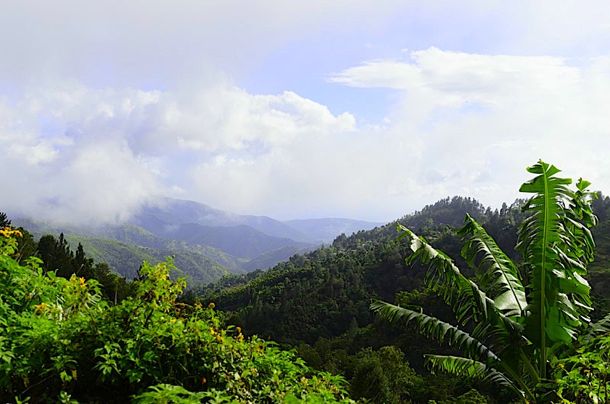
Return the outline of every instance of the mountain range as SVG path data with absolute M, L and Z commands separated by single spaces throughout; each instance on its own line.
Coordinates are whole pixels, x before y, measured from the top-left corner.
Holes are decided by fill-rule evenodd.
M 295 254 L 311 251 L 323 244 L 328 244 L 341 234 L 348 235 L 357 231 L 371 229 L 381 224 L 358 220 L 338 218 L 306 219 L 282 221 L 266 216 L 241 215 L 213 208 L 199 202 L 167 198 L 163 198 L 144 206 L 126 222 L 119 225 L 87 226 L 50 224 L 32 219 L 17 219 L 13 222 L 30 230 L 37 236 L 64 233 L 68 241 L 75 247 L 81 243 L 89 256 L 100 262 L 105 262 L 118 273 L 129 278 L 136 276 L 138 267 L 143 260 L 155 262 L 172 255 L 180 274 L 186 275 L 191 285 L 204 284 L 218 279 L 230 273 L 243 273 L 271 267 Z

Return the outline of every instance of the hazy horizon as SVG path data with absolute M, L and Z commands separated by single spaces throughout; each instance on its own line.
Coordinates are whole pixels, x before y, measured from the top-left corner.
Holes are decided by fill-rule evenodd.
M 7 1 L 0 16 L 0 181 L 0 209 L 44 220 L 105 223 L 124 220 L 145 203 L 161 196 L 194 201 L 239 214 L 265 215 L 282 220 L 307 218 L 340 217 L 379 222 L 391 221 L 450 195 L 472 197 L 492 208 L 519 197 L 518 188 L 529 176 L 524 169 L 541 158 L 565 171 L 565 176 L 591 180 L 593 189 L 610 190 L 610 162 L 606 157 L 610 142 L 610 4 L 604 2 L 463 2 L 371 1 L 249 2 L 151 1 L 145 2 Z

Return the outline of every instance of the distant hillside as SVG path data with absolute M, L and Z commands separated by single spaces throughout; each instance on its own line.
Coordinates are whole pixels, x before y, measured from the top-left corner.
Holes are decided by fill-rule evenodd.
M 322 337 L 336 337 L 349 330 L 355 324 L 362 328 L 373 321 L 368 305 L 372 299 L 394 300 L 396 293 L 415 290 L 422 285 L 424 268 L 406 266 L 404 261 L 408 253 L 407 243 L 396 241 L 396 223 L 399 222 L 428 238 L 433 244 L 449 254 L 463 267 L 460 257 L 461 242 L 454 229 L 462 225 L 466 212 L 481 221 L 502 248 L 511 256 L 516 257 L 514 249 L 517 236 L 517 227 L 523 218 L 518 204 L 493 211 L 473 199 L 456 197 L 442 200 L 398 221 L 350 236 L 338 236 L 331 246 L 321 248 L 307 254 L 295 256 L 267 271 L 233 277 L 207 287 L 200 294 L 204 300 L 214 301 L 221 309 L 234 312 L 235 321 L 252 333 L 269 337 L 278 341 L 294 343 L 305 342 L 312 344 Z M 592 291 L 597 311 L 594 315 L 610 309 L 610 274 L 609 270 L 610 242 L 607 232 L 610 227 L 610 199 L 606 198 L 593 206 L 603 220 L 595 231 L 597 243 L 598 258 L 591 269 Z
M 64 233 L 69 240 L 79 240 L 97 261 L 106 262 L 118 272 L 129 277 L 133 276 L 142 259 L 157 260 L 169 255 L 176 255 L 176 265 L 190 275 L 190 286 L 218 279 L 224 272 L 241 273 L 258 269 L 267 269 L 287 259 L 294 254 L 310 251 L 324 242 L 330 243 L 333 238 L 343 233 L 350 234 L 355 231 L 374 227 L 375 223 L 346 219 L 318 219 L 283 222 L 265 216 L 239 215 L 213 208 L 197 202 L 164 198 L 145 206 L 127 223 L 119 225 L 89 226 L 63 225 L 50 224 L 26 219 L 16 219 L 15 223 L 24 226 L 37 235 Z
M 287 246 L 279 249 L 264 253 L 249 261 L 245 262 L 242 266 L 246 272 L 249 272 L 257 270 L 264 270 L 273 266 L 280 262 L 286 261 L 291 257 L 298 254 L 303 254 L 312 250 L 313 248 L 300 249 L 293 246 Z
M 349 235 L 358 231 L 371 229 L 382 224 L 358 220 L 338 218 L 304 219 L 281 221 L 265 216 L 240 215 L 213 208 L 197 202 L 167 198 L 163 198 L 155 204 L 146 206 L 133 218 L 132 222 L 155 233 L 162 233 L 168 230 L 166 226 L 195 223 L 203 226 L 222 227 L 248 226 L 269 236 L 294 240 L 294 241 L 318 244 L 322 242 L 329 243 L 337 236 L 343 233 Z
M 396 235 L 395 222 L 367 231 L 359 232 L 350 236 L 342 235 L 336 238 L 332 245 L 318 249 L 308 254 L 296 256 L 267 271 L 227 279 L 218 284 L 207 287 L 203 293 L 206 299 L 212 300 L 222 309 L 236 312 L 240 322 L 250 332 L 284 342 L 305 341 L 312 344 L 319 336 L 332 337 L 346 331 L 353 319 L 359 325 L 369 324 L 373 320 L 368 306 L 372 297 L 393 300 L 395 292 L 413 289 L 421 285 L 421 273 L 409 272 L 404 263 L 407 252 L 407 245 L 395 242 Z M 485 208 L 473 199 L 456 198 L 442 201 L 417 213 L 405 217 L 399 221 L 418 231 L 442 234 L 442 229 L 455 222 L 461 223 L 466 213 L 481 218 L 485 213 Z M 442 244 L 450 252 L 459 252 L 458 245 L 447 238 Z
M 97 262 L 105 262 L 118 273 L 128 278 L 133 278 L 137 275 L 137 271 L 143 261 L 152 262 L 164 261 L 166 257 L 173 257 L 177 270 L 175 276 L 185 276 L 189 282 L 194 284 L 209 283 L 229 274 L 227 269 L 205 256 L 193 250 L 178 248 L 150 248 L 124 243 L 114 240 L 86 237 L 69 234 L 66 238 L 74 249 L 80 242 L 87 254 Z
M 138 214 L 133 217 L 132 222 L 155 233 L 163 233 L 167 231 L 167 226 L 186 224 L 197 224 L 212 227 L 226 227 L 247 226 L 269 236 L 289 239 L 302 242 L 311 242 L 317 240 L 286 224 L 266 216 L 240 215 L 213 208 L 197 202 L 167 198 L 163 198 L 155 203 L 143 207 Z
M 270 236 L 260 232 L 248 226 L 242 225 L 231 227 L 218 227 L 204 226 L 193 223 L 179 225 L 164 233 L 165 238 L 170 239 L 184 241 L 190 244 L 197 244 L 215 247 L 237 257 L 251 259 L 268 252 L 280 249 L 284 247 L 294 247 L 298 249 L 309 247 L 313 245 L 306 243 L 301 243 L 288 239 Z

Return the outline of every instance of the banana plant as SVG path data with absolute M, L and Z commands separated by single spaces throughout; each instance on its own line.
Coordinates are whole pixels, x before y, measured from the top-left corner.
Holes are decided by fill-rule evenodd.
M 520 191 L 532 195 L 523 207 L 528 214 L 521 226 L 516 247 L 522 258 L 522 262 L 514 262 L 499 247 L 494 240 L 475 219 L 467 214 L 464 226 L 459 232 L 464 242 L 461 255 L 477 275 L 477 283 L 465 276 L 452 259 L 404 226 L 399 225 L 400 238 L 408 238 L 412 252 L 408 260 L 428 266 L 424 283 L 453 309 L 458 325 L 447 323 L 416 310 L 380 301 L 373 302 L 370 309 L 389 322 L 415 325 L 420 334 L 455 347 L 464 356 L 425 355 L 431 369 L 497 384 L 510 390 L 523 401 L 534 402 L 539 399 L 536 386 L 552 382 L 546 378 L 551 357 L 570 344 L 590 326 L 590 286 L 585 278 L 587 267 L 594 259 L 594 243 L 590 229 L 597 223 L 590 204 L 595 194 L 588 191 L 590 183 L 581 179 L 572 188 L 570 179 L 558 177 L 559 168 L 541 161 L 526 170 L 535 177 L 521 186 Z

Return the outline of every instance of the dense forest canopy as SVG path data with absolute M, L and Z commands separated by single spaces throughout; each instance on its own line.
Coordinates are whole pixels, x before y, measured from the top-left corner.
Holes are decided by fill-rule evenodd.
M 348 392 L 355 399 L 367 399 L 377 402 L 506 402 L 512 396 L 466 378 L 430 373 L 423 360 L 423 353 L 456 354 L 456 350 L 423 338 L 415 331 L 378 321 L 368 307 L 373 299 L 382 299 L 407 307 L 418 306 L 446 322 L 456 322 L 451 310 L 425 285 L 425 266 L 405 264 L 410 252 L 407 244 L 398 240 L 397 223 L 415 230 L 462 265 L 460 236 L 457 232 L 467 214 L 479 221 L 511 259 L 521 259 L 515 248 L 518 227 L 525 218 L 522 199 L 493 211 L 472 198 L 449 197 L 389 224 L 348 236 L 343 233 L 330 245 L 303 255 L 297 255 L 269 270 L 227 277 L 218 282 L 182 293 L 185 284 L 167 279 L 172 264 L 142 265 L 134 282 L 116 275 L 105 264 L 92 262 L 80 244 L 73 252 L 63 235 L 47 235 L 36 240 L 24 229 L 12 230 L 10 220 L 3 215 L 3 304 L 6 321 L 2 337 L 4 354 L 3 399 L 10 400 L 31 397 L 38 399 L 72 398 L 77 400 L 110 399 L 102 390 L 112 385 L 115 397 L 148 399 L 168 397 L 207 401 L 275 395 L 276 399 L 343 400 Z M 554 369 L 565 397 L 584 397 L 585 392 L 605 375 L 599 364 L 604 363 L 608 337 L 580 342 Z M 600 320 L 610 309 L 610 235 L 610 198 L 602 196 L 591 203 L 600 223 L 594 230 L 597 256 L 589 271 L 594 320 Z M 262 342 L 258 337 L 279 342 L 283 349 L 294 349 L 300 358 Z M 218 364 L 208 370 L 199 356 L 215 357 Z M 41 342 L 49 338 L 69 345 L 48 345 L 40 351 Z M 24 286 L 37 284 L 35 297 L 27 297 Z M 276 384 L 264 382 L 280 366 Z M 577 376 L 588 369 L 596 369 L 589 378 Z M 194 375 L 205 368 L 204 375 L 197 385 Z M 228 345 L 226 349 L 210 346 L 210 341 Z M 243 358 L 236 362 L 228 362 L 227 355 Z M 298 388 L 298 380 L 312 380 Z M 348 384 L 330 374 L 342 375 Z M 260 351 L 260 360 L 252 356 Z
M 481 222 L 503 250 L 513 259 L 519 259 L 519 254 L 515 249 L 519 226 L 526 216 L 521 208 L 526 201 L 518 200 L 493 211 L 471 198 L 454 197 L 445 199 L 387 225 L 349 236 L 341 235 L 329 246 L 305 255 L 296 256 L 268 271 L 227 278 L 202 290 L 195 299 L 215 302 L 221 309 L 229 312 L 231 321 L 242 326 L 248 332 L 269 338 L 297 348 L 300 354 L 318 368 L 341 373 L 352 381 L 352 392 L 357 397 L 368 397 L 378 401 L 395 402 L 410 399 L 417 401 L 432 399 L 442 400 L 468 393 L 471 385 L 449 377 L 430 374 L 423 365 L 423 352 L 449 353 L 454 352 L 420 337 L 417 333 L 397 327 L 377 323 L 368 307 L 372 299 L 382 299 L 406 305 L 418 306 L 446 321 L 455 321 L 448 307 L 424 286 L 425 267 L 405 265 L 405 260 L 409 255 L 408 244 L 397 241 L 396 225 L 401 224 L 425 236 L 438 248 L 446 252 L 464 268 L 464 263 L 460 256 L 461 244 L 457 229 L 462 226 L 466 213 Z M 398 398 L 378 395 L 394 376 L 389 371 L 390 367 L 379 364 L 376 369 L 378 376 L 374 381 L 356 376 L 366 349 L 373 347 L 375 355 L 384 346 L 398 346 L 409 364 L 422 375 L 421 384 L 429 387 L 420 390 L 416 388 Z M 589 270 L 593 304 L 592 319 L 599 320 L 610 311 L 610 271 L 608 267 L 610 211 L 610 198 L 602 196 L 592 201 L 593 208 L 600 221 L 594 231 L 597 255 Z M 506 398 L 479 385 L 481 391 L 502 402 Z M 378 384 L 374 392 L 366 389 L 359 383 Z

